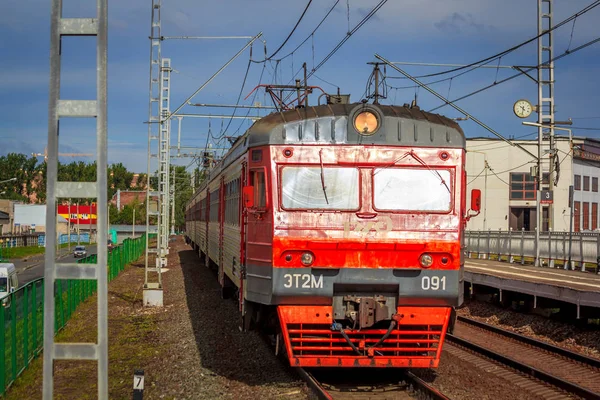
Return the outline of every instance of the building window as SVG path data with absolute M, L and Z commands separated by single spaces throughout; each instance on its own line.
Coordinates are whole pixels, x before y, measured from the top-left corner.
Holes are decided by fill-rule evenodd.
M 585 191 L 589 191 L 590 189 L 590 177 L 588 176 L 584 176 L 583 179 L 583 190 Z
M 592 222 L 591 227 L 592 230 L 596 230 L 598 227 L 598 203 L 592 203 L 592 213 L 591 218 Z
M 574 190 L 581 190 L 581 176 L 579 175 L 575 175 L 574 178 Z
M 535 177 L 528 173 L 510 173 L 510 200 L 536 200 L 536 190 Z
M 573 215 L 574 221 L 574 232 L 578 232 L 581 230 L 580 227 L 580 220 L 581 222 L 580 213 L 580 202 L 578 201 L 574 201 Z
M 584 231 L 589 230 L 589 204 L 588 202 L 584 202 L 583 205 L 583 229 Z
M 598 192 L 598 179 L 597 177 L 593 177 L 592 180 L 592 191 L 594 192 Z

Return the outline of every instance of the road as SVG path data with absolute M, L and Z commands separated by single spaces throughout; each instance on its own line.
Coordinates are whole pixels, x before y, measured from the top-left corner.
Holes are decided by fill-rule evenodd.
M 11 260 L 15 265 L 19 282 L 19 286 L 25 285 L 26 283 L 44 276 L 44 254 L 39 254 L 25 259 L 28 261 L 23 261 L 23 259 L 17 260 Z M 73 256 L 72 251 L 69 253 L 67 248 L 60 249 L 59 262 L 65 263 L 70 262 L 76 262 L 77 259 Z M 96 245 L 86 246 L 88 255 L 95 254 L 97 250 Z M 75 245 L 72 245 L 71 250 L 74 250 Z

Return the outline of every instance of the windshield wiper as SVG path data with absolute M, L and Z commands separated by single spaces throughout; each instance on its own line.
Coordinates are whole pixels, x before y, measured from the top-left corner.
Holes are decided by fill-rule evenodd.
M 431 172 L 438 176 L 438 177 L 443 185 L 445 186 L 449 193 L 451 193 L 451 192 L 447 184 L 441 175 L 438 170 L 433 169 L 432 170 L 428 164 L 427 164 L 411 150 L 410 154 L 413 158 L 424 166 Z
M 410 152 L 406 152 L 405 154 L 398 158 L 392 163 L 381 169 L 384 169 L 393 166 L 400 161 L 405 158 L 409 156 L 410 156 L 422 165 L 426 167 L 426 168 L 440 179 L 441 183 L 445 186 L 449 193 L 451 193 L 450 188 L 441 175 L 438 170 L 430 168 L 430 166 L 426 163 L 411 150 Z
M 321 148 L 319 152 L 320 164 L 321 172 L 320 172 L 322 187 L 324 195 L 326 202 L 326 204 L 329 204 L 327 195 L 325 181 L 324 176 L 324 172 L 322 156 L 322 150 Z

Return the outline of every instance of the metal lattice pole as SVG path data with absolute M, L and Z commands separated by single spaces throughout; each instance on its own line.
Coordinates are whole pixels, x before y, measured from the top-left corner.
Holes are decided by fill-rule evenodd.
M 160 218 L 159 231 L 161 238 L 159 252 L 160 252 L 159 263 L 157 263 L 157 268 L 167 266 L 167 256 L 169 252 L 168 246 L 169 240 L 170 206 L 170 123 L 170 88 L 171 60 L 167 58 L 162 59 L 160 83 L 160 129 L 159 144 L 160 148 L 159 153 L 159 186 Z
M 108 280 L 106 271 L 107 259 L 107 89 L 107 0 L 96 0 L 97 14 L 96 18 L 62 18 L 62 0 L 53 0 L 51 12 L 51 45 L 48 134 L 47 196 L 46 217 L 46 234 L 44 310 L 44 354 L 43 377 L 43 398 L 49 400 L 53 398 L 54 387 L 53 376 L 55 360 L 98 360 L 98 399 L 108 399 L 108 311 L 107 292 Z M 54 338 L 55 300 L 55 282 L 64 279 L 97 279 L 98 330 L 96 343 L 55 343 Z M 97 198 L 97 225 L 98 249 L 97 264 L 56 263 L 56 227 L 57 219 L 56 206 L 59 198 Z M 97 182 L 58 182 L 58 154 L 59 120 L 64 117 L 80 117 L 96 118 L 97 141 L 96 145 L 97 163 Z M 60 100 L 61 39 L 65 36 L 97 36 L 97 100 Z
M 151 41 L 150 56 L 148 138 L 146 212 L 146 238 L 144 291 L 143 301 L 144 305 L 155 305 L 162 306 L 162 284 L 160 270 L 157 266 L 159 262 L 161 242 L 160 225 L 161 220 L 158 187 L 153 188 L 151 184 L 151 178 L 158 169 L 157 161 L 159 156 L 160 104 L 160 79 L 162 59 L 161 54 L 161 0 L 152 0 L 150 43 Z M 155 257 L 155 265 L 149 265 L 149 259 L 153 253 Z M 156 234 L 156 241 L 150 241 L 150 234 Z M 157 275 L 155 279 L 149 278 L 152 271 Z M 152 154 L 154 148 L 156 153 Z
M 170 188 L 171 208 L 171 235 L 175 235 L 175 190 L 176 186 L 175 177 L 176 179 L 175 172 L 175 166 L 173 166 L 172 171 L 172 178 L 171 183 L 172 187 Z
M 539 234 L 544 229 L 543 208 L 540 203 L 544 169 L 544 165 L 541 158 L 543 153 L 543 135 L 546 130 L 549 136 L 549 147 L 551 152 L 548 165 L 547 164 L 549 190 L 553 191 L 554 181 L 555 146 L 554 141 L 554 110 L 555 106 L 554 97 L 554 64 L 552 60 L 554 56 L 553 47 L 553 33 L 550 29 L 553 25 L 553 0 L 538 0 L 538 36 L 538 66 L 537 70 L 538 90 L 538 124 L 550 125 L 548 128 L 538 127 L 538 158 L 538 170 L 537 211 L 537 228 L 536 241 L 537 245 L 535 265 L 540 267 L 541 263 L 539 251 Z M 553 207 L 550 203 L 548 207 L 548 229 L 553 229 Z

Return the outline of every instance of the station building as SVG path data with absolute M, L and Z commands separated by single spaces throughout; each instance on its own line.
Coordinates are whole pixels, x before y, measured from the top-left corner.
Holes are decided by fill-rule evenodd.
M 471 219 L 467 225 L 467 230 L 518 230 L 533 231 L 538 225 L 536 210 L 537 189 L 535 175 L 536 159 L 520 148 L 496 138 L 467 138 L 467 185 L 468 193 L 475 188 L 480 189 L 482 194 L 480 215 Z M 541 225 L 542 231 L 569 231 L 570 227 L 569 186 L 573 185 L 573 232 L 600 230 L 599 215 L 600 141 L 582 137 L 573 137 L 572 152 L 569 137 L 555 135 L 555 141 L 558 157 L 554 162 L 557 178 L 556 185 L 552 185 L 552 204 L 542 204 L 543 215 Z M 541 190 L 551 189 L 548 174 L 550 163 L 547 139 L 543 144 L 542 169 L 544 177 Z M 518 144 L 536 156 L 538 152 L 538 144 L 537 140 L 513 140 L 512 143 Z

